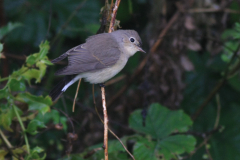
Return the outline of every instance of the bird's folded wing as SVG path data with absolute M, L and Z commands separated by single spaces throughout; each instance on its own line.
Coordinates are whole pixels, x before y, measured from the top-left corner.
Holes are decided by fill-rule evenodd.
M 85 72 L 91 71 L 95 71 L 109 67 L 113 65 L 117 62 L 120 57 L 121 52 L 118 44 L 114 37 L 113 38 L 111 34 L 102 34 L 102 36 L 96 35 L 96 37 L 92 36 L 91 38 L 87 39 L 87 42 L 81 45 L 75 47 L 66 52 L 65 54 L 67 54 L 69 63 L 67 64 L 69 65 L 64 68 L 59 70 L 54 74 L 59 75 L 66 75 L 79 74 Z

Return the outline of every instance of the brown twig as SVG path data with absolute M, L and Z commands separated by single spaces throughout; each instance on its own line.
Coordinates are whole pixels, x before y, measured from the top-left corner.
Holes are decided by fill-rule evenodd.
M 119 137 L 108 127 L 108 131 L 117 139 L 118 139 L 118 140 L 121 144 L 127 153 L 131 156 L 133 160 L 135 160 L 134 156 L 129 152 L 127 148 L 123 143 Z M 95 110 L 99 118 L 104 125 L 104 122 L 100 116 L 96 106 L 96 103 L 94 93 L 94 83 L 92 89 L 93 100 L 95 108 Z
M 115 3 L 111 17 L 110 26 L 109 27 L 109 31 L 108 32 L 110 33 L 114 31 L 114 29 L 115 21 L 117 13 L 117 10 L 121 1 L 122 0 L 116 0 Z
M 169 30 L 174 23 L 178 18 L 181 12 L 177 11 L 170 20 L 166 26 L 159 35 L 157 40 L 152 47 L 151 46 L 150 52 L 142 61 L 139 65 L 136 70 L 131 77 L 127 84 L 122 87 L 121 90 L 120 90 L 112 97 L 108 103 L 108 107 L 109 106 L 120 97 L 131 84 L 140 73 L 142 71 L 150 56 L 155 53 L 158 47 L 161 43 L 163 39 L 163 38 Z
M 108 119 L 107 110 L 106 103 L 105 92 L 105 88 L 103 87 L 101 87 L 102 103 L 103 110 L 104 120 L 104 141 L 103 145 L 104 144 L 103 146 L 104 150 L 104 154 L 105 160 L 108 160 Z
M 80 78 L 78 84 L 77 88 L 74 99 L 74 102 L 72 108 L 72 113 L 73 111 L 74 113 L 76 100 L 78 93 L 80 86 L 81 80 Z
M 104 154 L 105 160 L 108 160 L 108 119 L 106 103 L 105 92 L 105 88 L 103 87 L 101 87 L 102 103 L 104 119 L 104 147 L 103 145 L 104 149 Z M 109 26 L 109 31 L 107 32 L 112 33 L 110 32 L 114 31 L 115 18 L 116 18 L 117 10 L 119 6 L 121 0 L 116 0 L 115 3 L 111 17 L 110 25 Z

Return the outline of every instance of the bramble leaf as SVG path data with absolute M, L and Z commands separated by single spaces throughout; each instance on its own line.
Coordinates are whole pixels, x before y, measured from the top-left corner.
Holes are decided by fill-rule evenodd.
M 45 128 L 46 127 L 43 122 L 42 122 L 38 120 L 33 119 L 28 125 L 28 126 L 26 130 L 27 132 L 33 135 L 37 134 L 38 132 L 37 133 L 37 128 Z
M 21 93 L 17 95 L 16 100 L 18 100 L 22 102 L 28 103 L 29 110 L 37 110 L 41 112 L 43 114 L 44 114 L 50 110 L 50 106 L 52 105 L 52 101 L 50 97 L 48 96 L 45 97 L 45 98 L 42 96 L 36 96 L 32 95 L 29 93 Z

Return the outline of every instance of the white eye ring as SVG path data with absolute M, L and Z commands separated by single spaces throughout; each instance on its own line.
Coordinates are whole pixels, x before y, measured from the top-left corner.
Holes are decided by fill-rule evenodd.
M 136 40 L 132 37 L 129 38 L 130 42 L 134 43 L 135 41 Z

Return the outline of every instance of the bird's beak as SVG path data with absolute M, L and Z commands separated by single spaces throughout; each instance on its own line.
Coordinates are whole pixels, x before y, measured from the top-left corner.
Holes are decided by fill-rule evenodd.
M 138 50 L 141 52 L 146 53 L 140 46 L 138 46 Z

